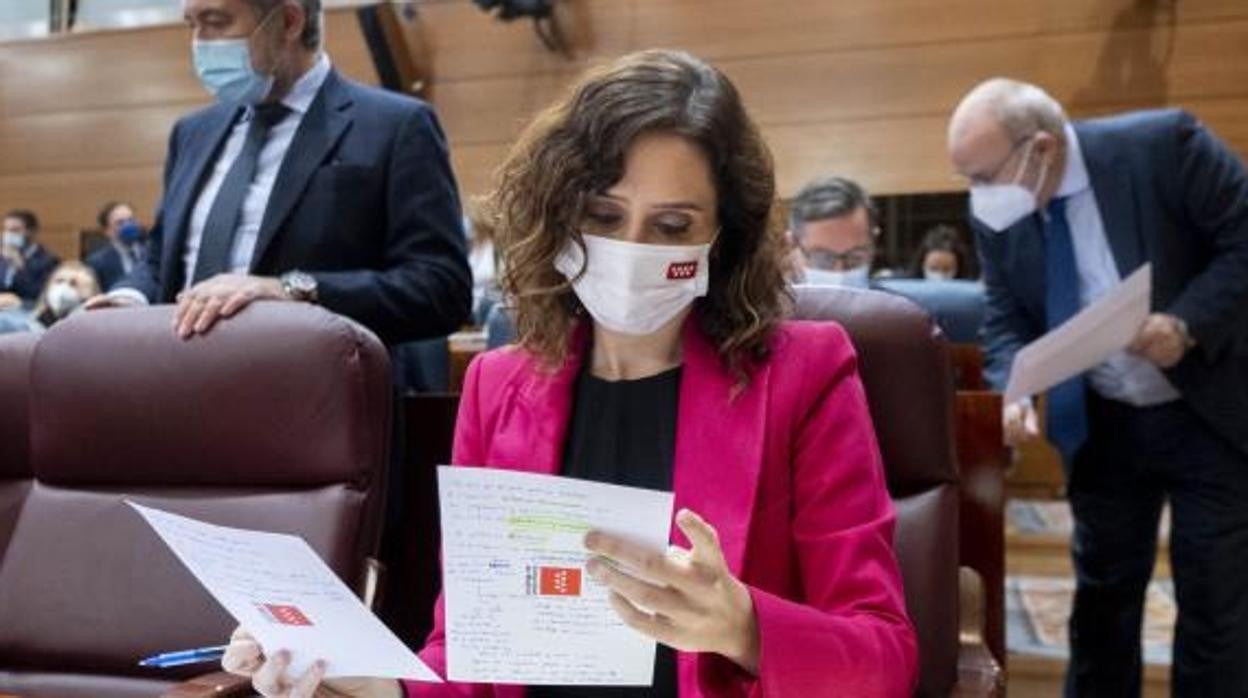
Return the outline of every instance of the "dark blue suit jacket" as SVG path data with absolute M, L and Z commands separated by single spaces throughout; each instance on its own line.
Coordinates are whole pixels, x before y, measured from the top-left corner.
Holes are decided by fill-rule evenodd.
M 1179 110 L 1137 112 L 1074 124 L 1113 256 L 1123 278 L 1147 261 L 1153 264 L 1152 310 L 1182 317 L 1199 345 L 1166 374 L 1197 413 L 1248 454 L 1248 172 L 1238 157 L 1190 114 Z M 988 297 L 984 329 L 989 383 L 1003 387 L 1016 351 L 1045 332 L 1045 237 L 1038 213 L 997 234 L 974 222 Z
M 101 289 L 106 292 L 110 290 L 126 276 L 121 254 L 112 243 L 103 245 L 88 256 L 85 262 L 95 273 Z
M 0 257 L 0 292 L 8 291 L 27 301 L 36 301 L 40 296 L 48 280 L 61 261 L 57 257 L 40 244 L 36 243 L 25 252 L 25 259 L 22 269 L 13 274 L 12 282 L 7 289 L 2 286 L 9 271 L 8 263 Z
M 250 273 L 272 277 L 295 269 L 311 273 L 317 280 L 320 305 L 363 323 L 388 343 L 449 334 L 470 315 L 471 287 L 457 189 L 449 162 L 445 137 L 431 109 L 422 101 L 353 83 L 332 71 L 305 116 L 283 161 L 262 221 Z M 194 204 L 239 113 L 238 105 L 217 104 L 184 118 L 174 127 L 169 143 L 160 208 L 149 238 L 149 264 L 139 265 L 119 286 L 141 290 L 152 302 L 173 302 L 184 283 L 183 254 Z

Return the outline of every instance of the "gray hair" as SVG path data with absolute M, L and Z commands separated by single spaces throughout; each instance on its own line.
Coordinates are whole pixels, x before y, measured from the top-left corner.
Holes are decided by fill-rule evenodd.
M 981 101 L 990 109 L 1012 142 L 1018 142 L 1041 131 L 1061 137 L 1067 120 L 1062 106 L 1044 90 L 1036 85 L 1008 78 L 998 77 L 984 81 L 971 90 L 963 100 L 964 104 Z
M 799 235 L 802 224 L 813 221 L 830 219 L 850 214 L 860 208 L 866 208 L 871 228 L 875 228 L 877 216 L 877 210 L 870 197 L 862 186 L 852 180 L 837 176 L 827 176 L 813 180 L 804 186 L 793 200 L 790 209 L 790 228 L 795 235 Z
M 322 4 L 321 0 L 246 0 L 262 18 L 276 8 L 290 1 L 297 2 L 304 11 L 305 15 L 305 25 L 300 38 L 302 46 L 309 50 L 316 50 L 321 47 L 323 35 L 323 23 Z

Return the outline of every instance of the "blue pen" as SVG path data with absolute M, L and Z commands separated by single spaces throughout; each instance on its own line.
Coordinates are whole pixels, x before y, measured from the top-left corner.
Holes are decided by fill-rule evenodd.
M 188 664 L 218 661 L 224 656 L 227 646 L 216 646 L 164 653 L 141 660 L 138 665 L 145 667 L 164 668 L 179 666 Z

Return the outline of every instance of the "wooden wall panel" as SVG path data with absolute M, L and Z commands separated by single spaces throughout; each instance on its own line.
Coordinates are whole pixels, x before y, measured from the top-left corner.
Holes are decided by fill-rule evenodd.
M 983 78 L 1003 74 L 1037 82 L 1051 91 L 1075 117 L 1141 107 L 1177 105 L 1193 109 L 1243 154 L 1248 149 L 1248 35 L 1248 4 L 1238 0 L 1192 0 L 1184 2 L 1125 0 L 1054 0 L 1043 4 L 1004 3 L 993 0 L 812 2 L 801 0 L 566 0 L 563 15 L 572 50 L 563 56 L 544 51 L 526 23 L 494 23 L 468 4 L 438 0 L 420 3 L 422 37 L 431 48 L 434 76 L 432 96 L 450 136 L 464 190 L 480 194 L 513 137 L 535 110 L 555 99 L 583 67 L 629 51 L 654 46 L 682 47 L 714 60 L 737 84 L 775 152 L 781 194 L 790 195 L 809 178 L 832 171 L 857 177 L 879 194 L 957 190 L 943 153 L 947 114 L 965 91 Z
M 168 137 L 175 120 L 210 102 L 191 69 L 188 30 L 178 25 L 52 37 L 47 39 L 0 44 L 0 209 L 19 207 L 35 209 L 43 223 L 43 241 L 64 258 L 77 256 L 79 230 L 92 227 L 98 207 L 108 199 L 132 200 L 145 220 L 150 220 L 160 192 L 160 178 Z M 353 11 L 344 9 L 327 12 L 326 46 L 337 68 L 354 79 L 376 85 L 377 77 Z
M 834 171 L 858 178 L 878 194 L 957 190 L 943 153 L 947 112 L 969 86 L 993 74 L 1008 74 L 1043 84 L 1077 116 L 1148 106 L 1179 105 L 1193 110 L 1242 153 L 1248 153 L 1248 4 L 1242 0 L 1061 0 L 1030 4 L 987 0 L 836 0 L 561 0 L 560 16 L 572 47 L 567 56 L 547 52 L 526 22 L 498 23 L 465 0 L 422 0 L 410 36 L 431 64 L 430 96 L 447 130 L 461 187 L 469 195 L 482 193 L 517 132 L 536 110 L 553 100 L 584 66 L 653 45 L 684 48 L 714 60 L 735 80 L 776 155 L 780 192 L 788 196 L 813 176 Z M 0 206 L 34 206 L 47 221 L 47 235 L 60 251 L 72 251 L 70 232 L 88 225 L 100 200 L 123 195 L 149 211 L 156 200 L 168 131 L 175 119 L 207 101 L 190 72 L 186 31 L 180 27 L 163 27 L 0 44 Z M 351 11 L 338 10 L 329 15 L 328 47 L 337 67 L 370 83 L 376 79 Z
M 1209 22 L 1248 17 L 1248 4 L 1238 0 L 1048 0 L 1042 3 L 1003 2 L 996 0 L 678 0 L 563 0 L 565 18 L 572 31 L 576 61 L 613 56 L 643 47 L 681 47 L 711 59 L 837 51 L 1084 32 L 1104 33 L 1155 24 Z M 472 5 L 460 0 L 425 0 L 418 3 L 436 61 L 435 72 L 441 81 L 568 70 L 569 61 L 538 49 L 531 31 L 523 21 L 508 25 L 489 20 Z

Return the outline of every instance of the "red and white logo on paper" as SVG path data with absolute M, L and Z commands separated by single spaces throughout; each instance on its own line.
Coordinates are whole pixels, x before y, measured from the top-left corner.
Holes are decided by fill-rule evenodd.
M 569 596 L 573 597 L 580 596 L 582 584 L 581 569 L 575 568 L 541 567 L 539 571 L 539 577 L 538 592 L 540 596 Z
M 295 626 L 313 626 L 312 622 L 297 606 L 291 605 L 267 604 L 256 604 L 257 608 L 270 620 L 276 624 Z
M 687 262 L 674 262 L 669 264 L 666 275 L 667 280 L 685 280 L 694 278 L 696 276 L 698 267 L 698 261 L 691 261 Z

